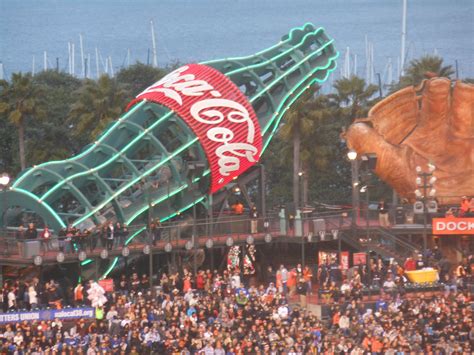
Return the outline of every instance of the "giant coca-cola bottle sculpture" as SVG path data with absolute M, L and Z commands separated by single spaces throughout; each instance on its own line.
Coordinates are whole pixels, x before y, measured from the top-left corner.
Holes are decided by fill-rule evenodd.
M 64 161 L 52 161 L 35 166 L 21 173 L 8 192 L 1 212 L 13 206 L 15 211 L 26 210 L 36 213 L 51 227 L 57 230 L 70 223 L 80 228 L 91 228 L 112 219 L 129 224 L 145 223 L 149 205 L 154 206 L 155 217 L 165 220 L 191 207 L 217 191 L 257 162 L 269 143 L 286 111 L 302 92 L 314 83 L 324 81 L 335 67 L 337 55 L 332 41 L 322 29 L 307 23 L 304 27 L 294 29 L 277 44 L 254 55 L 187 65 L 177 69 L 141 93 L 128 105 L 126 113 L 112 124 L 93 142 L 79 154 Z

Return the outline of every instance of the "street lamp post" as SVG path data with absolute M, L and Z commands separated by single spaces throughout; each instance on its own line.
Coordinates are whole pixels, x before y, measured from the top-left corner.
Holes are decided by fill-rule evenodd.
M 154 216 L 153 215 L 154 213 L 153 208 L 154 206 L 151 199 L 151 192 L 152 188 L 151 184 L 150 184 L 147 190 L 148 192 L 147 196 L 148 200 L 148 229 L 147 227 L 148 233 L 148 245 L 150 246 L 149 263 L 149 284 L 150 290 L 152 289 L 153 285 L 153 238 L 154 240 L 153 232 L 155 232 L 151 230 L 151 225 L 153 221 Z M 157 228 L 157 226 L 154 227 Z
M 371 274 L 370 255 L 369 242 L 370 238 L 370 234 L 369 213 L 369 206 L 370 202 L 369 189 L 369 181 L 367 181 L 367 185 L 364 185 L 360 190 L 360 192 L 364 193 L 365 191 L 366 197 L 366 213 L 365 217 L 366 221 L 366 238 L 365 242 L 366 250 L 366 266 L 367 270 L 368 280 L 371 280 Z
M 359 171 L 358 173 L 359 164 L 357 158 L 357 153 L 355 150 L 351 150 L 346 154 L 351 163 L 351 173 L 352 195 L 352 227 L 356 226 L 357 218 L 357 214 L 359 210 L 359 191 L 358 187 L 359 183 Z
M 10 177 L 7 173 L 3 173 L 0 177 L 0 185 L 3 192 L 3 201 L 2 201 L 4 206 L 3 210 L 4 210 L 3 220 L 3 224 L 4 228 L 7 228 L 8 221 L 7 220 L 7 200 L 6 191 L 10 182 Z
M 299 182 L 298 180 L 301 197 L 300 200 L 300 206 L 299 206 L 295 206 L 300 209 L 300 218 L 303 219 L 304 198 L 304 187 L 302 181 L 303 181 L 304 171 L 299 171 L 298 174 Z M 301 238 L 301 262 L 303 269 L 305 266 L 305 245 L 304 228 L 304 224 L 302 223 L 303 228 Z
M 428 166 L 428 171 L 424 172 L 420 166 L 417 166 L 416 169 L 417 176 L 416 181 L 417 186 L 423 190 L 415 189 L 415 195 L 417 200 L 422 203 L 423 223 L 423 247 L 424 255 L 426 255 L 427 245 L 427 232 L 428 214 L 432 208 L 433 209 L 436 210 L 437 206 L 435 202 L 435 206 L 429 206 L 428 202 L 435 199 L 436 194 L 436 190 L 434 188 L 434 184 L 437 180 L 434 174 L 436 168 L 433 164 L 429 163 Z M 419 209 L 415 203 L 415 213 L 420 213 L 420 207 Z
M 196 204 L 194 203 L 192 208 L 193 216 L 192 236 L 193 250 L 193 270 L 195 277 L 197 274 L 197 255 L 198 246 L 197 244 L 198 238 L 196 238 L 197 229 L 196 226 L 196 220 L 197 216 L 196 211 Z

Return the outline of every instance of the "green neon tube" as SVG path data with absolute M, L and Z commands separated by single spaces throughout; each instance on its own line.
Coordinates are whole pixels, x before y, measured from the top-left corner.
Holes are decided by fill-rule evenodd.
M 41 199 L 45 199 L 55 191 L 69 181 L 79 177 L 97 172 L 117 159 L 125 152 L 129 149 L 144 136 L 148 134 L 148 131 L 156 127 L 160 123 L 169 117 L 174 112 L 170 112 L 166 114 L 145 131 L 141 133 L 117 153 L 112 156 L 101 164 L 93 168 L 70 176 L 57 184 L 43 195 Z M 298 63 L 291 69 L 274 80 L 263 90 L 250 100 L 251 103 L 262 95 L 288 75 L 299 68 L 306 60 L 323 50 L 328 46 L 334 42 L 331 40 L 310 55 L 306 57 Z M 294 47 L 287 50 L 269 60 L 253 65 L 240 68 L 225 74 L 227 77 L 243 71 L 263 66 L 273 61 L 278 59 L 294 50 Z M 296 47 L 301 47 L 310 36 L 315 36 L 324 29 L 321 27 L 314 31 L 306 34 L 297 45 Z M 293 32 L 292 30 L 291 35 L 285 43 L 292 40 Z M 109 131 L 121 121 L 117 121 L 116 124 L 107 131 L 107 136 Z M 92 145 L 89 149 L 93 149 Z M 128 117 L 129 113 L 125 116 Z
M 148 134 L 149 130 L 152 129 L 173 114 L 173 112 L 169 112 L 162 117 L 158 120 L 149 128 L 139 134 L 130 142 L 117 153 L 113 155 L 108 159 L 101 164 L 97 166 L 86 171 L 81 172 L 70 176 L 58 183 L 44 194 L 40 199 L 46 199 L 49 195 L 62 186 L 68 182 L 76 178 L 94 173 L 118 159 L 118 158 L 130 148 L 144 136 Z
M 333 64 L 331 63 L 336 63 L 334 59 L 337 59 L 339 55 L 339 52 L 335 52 L 337 53 L 332 57 L 331 57 L 326 65 L 322 67 L 318 67 L 314 69 L 299 82 L 295 87 L 295 89 L 288 93 L 281 102 L 272 118 L 263 129 L 263 135 L 266 134 L 274 119 L 279 113 L 278 111 L 281 110 L 285 103 L 288 97 L 292 95 L 295 91 L 301 87 L 302 83 L 303 83 L 309 78 L 315 74 L 318 70 L 324 70 L 328 68 Z M 330 73 L 335 70 L 335 68 L 331 70 L 328 70 L 328 72 L 326 75 L 326 79 Z
M 92 145 L 84 151 L 70 158 L 63 160 L 54 161 L 42 163 L 31 168 L 34 172 L 35 169 L 43 167 L 51 164 L 59 164 L 79 159 L 87 154 L 91 152 L 95 145 Z M 122 122 L 120 121 L 125 119 L 143 105 L 146 103 L 141 101 L 140 104 L 134 106 L 132 110 L 128 111 L 121 119 L 116 121 L 104 134 L 100 136 L 97 142 L 101 142 Z M 12 187 L 16 187 L 25 177 L 26 179 L 25 173 L 13 183 Z M 30 172 L 30 170 L 27 171 Z
M 66 226 L 60 217 L 49 205 L 49 204 L 44 201 L 42 201 L 39 197 L 32 193 L 26 190 L 19 188 L 15 188 L 13 187 L 9 189 L 25 195 L 26 195 L 35 200 L 46 208 L 64 229 Z
M 226 60 L 233 61 L 239 61 L 249 59 L 255 57 L 260 56 L 289 42 L 292 40 L 294 32 L 299 31 L 305 31 L 305 28 L 309 26 L 311 27 L 313 26 L 312 24 L 307 22 L 302 26 L 294 28 L 290 31 L 289 37 L 287 39 L 276 44 L 263 50 L 253 54 L 252 55 L 237 57 L 226 58 Z M 201 64 L 207 64 L 205 65 L 217 63 L 222 60 L 218 59 L 217 60 L 213 60 L 204 62 Z
M 127 189 L 132 186 L 143 178 L 147 176 L 180 153 L 185 150 L 198 141 L 198 138 L 195 138 L 189 142 L 181 147 L 172 154 L 158 164 L 151 168 L 146 171 L 142 174 L 137 177 L 130 182 L 126 184 L 119 189 L 112 195 L 107 198 L 97 207 L 93 209 L 88 213 L 73 223 L 73 227 L 77 225 L 98 211 L 102 208 L 108 203 L 120 194 Z

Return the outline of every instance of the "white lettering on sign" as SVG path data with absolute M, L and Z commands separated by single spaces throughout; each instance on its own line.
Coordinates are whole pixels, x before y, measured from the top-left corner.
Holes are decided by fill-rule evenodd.
M 0 314 L 0 322 L 16 322 L 20 320 L 20 318 L 19 314 Z
M 441 221 L 437 221 L 436 224 L 436 230 L 443 231 L 447 230 L 448 231 L 463 231 L 474 230 L 474 222 L 460 221 L 459 222 L 453 221 L 445 222 Z
M 21 313 L 20 316 L 20 320 L 22 321 L 27 320 L 31 321 L 32 320 L 39 320 L 40 318 L 40 313 L 38 312 L 33 312 L 29 313 Z
M 223 176 L 229 176 L 232 172 L 240 170 L 240 157 L 244 157 L 252 163 L 257 161 L 258 149 L 254 144 L 256 129 L 248 111 L 243 105 L 235 101 L 223 98 L 221 93 L 205 80 L 196 80 L 195 74 L 183 74 L 190 67 L 184 66 L 169 74 L 138 95 L 137 100 L 151 93 L 161 93 L 176 102 L 179 106 L 183 106 L 183 98 L 188 96 L 195 97 L 208 93 L 214 98 L 209 98 L 198 101 L 190 106 L 189 113 L 195 120 L 203 124 L 217 126 L 208 130 L 206 134 L 208 139 L 214 142 L 222 143 L 220 147 L 216 148 L 215 153 L 218 159 L 219 173 Z M 235 134 L 230 128 L 219 126 L 226 119 L 232 123 L 241 124 L 246 124 L 247 132 L 246 140 L 242 142 L 233 142 Z

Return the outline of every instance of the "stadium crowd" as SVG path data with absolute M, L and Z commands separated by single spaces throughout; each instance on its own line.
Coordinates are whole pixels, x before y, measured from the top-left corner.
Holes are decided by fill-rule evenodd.
M 391 265 L 375 262 L 381 268 L 382 288 L 371 304 L 357 289 L 361 274 L 357 271 L 340 280 L 338 273 L 327 272 L 327 278 L 321 268 L 314 275 L 339 291 L 328 300 L 329 315 L 322 321 L 306 307 L 305 298 L 314 289 L 309 282 L 314 278 L 309 268 L 287 268 L 282 265 L 274 272 L 269 269 L 263 284 L 244 285 L 238 272 L 202 270 L 195 276 L 185 269 L 182 273 L 161 274 L 159 287 L 150 290 L 147 275 L 140 277 L 135 271 L 130 275 L 123 275 L 116 281 L 114 291 L 107 293 L 108 302 L 95 310 L 95 320 L 25 322 L 0 326 L 0 352 L 7 354 L 153 354 L 304 354 L 313 353 L 336 354 L 399 354 L 418 353 L 471 354 L 474 344 L 474 333 L 471 295 L 467 287 L 473 259 L 471 255 L 465 262 L 454 269 L 461 274 L 455 287 L 428 294 L 418 293 L 413 298 L 398 289 L 391 290 L 386 283 L 392 279 Z M 59 308 L 63 302 L 77 307 L 88 303 L 87 290 L 91 283 L 80 284 L 72 290 L 63 290 L 53 279 L 42 285 L 37 278 L 28 283 L 6 282 L 2 292 L 4 310 L 50 306 Z

